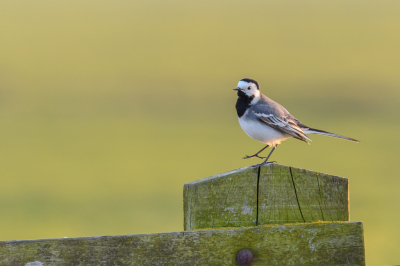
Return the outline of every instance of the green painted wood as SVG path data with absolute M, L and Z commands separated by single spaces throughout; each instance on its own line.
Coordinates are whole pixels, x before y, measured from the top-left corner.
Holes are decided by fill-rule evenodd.
M 298 222 L 329 221 L 349 221 L 348 184 L 348 180 L 344 178 L 291 167 L 274 164 L 262 167 L 248 167 L 185 184 L 184 189 L 184 230 L 191 230 L 203 228 L 250 226 L 265 224 L 280 224 Z
M 256 225 L 257 213 L 257 189 L 258 169 L 253 167 L 247 167 L 205 178 L 184 185 L 184 230 L 188 231 L 201 228 L 231 227 L 248 226 L 252 226 Z
M 298 204 L 295 191 L 293 185 L 290 169 L 289 167 L 274 164 L 265 167 L 261 167 L 260 171 L 259 188 L 259 200 L 258 198 L 259 213 L 258 224 L 278 224 L 300 222 L 304 222 Z
M 250 249 L 255 257 L 253 265 L 266 265 L 270 266 L 279 265 L 365 265 L 365 260 L 362 223 L 338 222 L 322 222 L 318 223 L 288 224 L 278 226 L 266 225 L 252 227 L 230 228 L 154 234 L 113 236 L 61 239 L 12 241 L 0 242 L 0 265 L 6 266 L 13 265 L 41 265 L 50 266 L 73 265 L 117 265 L 121 266 L 130 265 L 236 265 L 236 255 L 243 249 Z

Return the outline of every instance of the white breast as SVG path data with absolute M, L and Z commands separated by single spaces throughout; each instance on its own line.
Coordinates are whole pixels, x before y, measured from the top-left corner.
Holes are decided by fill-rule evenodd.
M 248 136 L 261 142 L 267 144 L 271 146 L 276 146 L 274 145 L 280 144 L 280 142 L 290 137 L 290 135 L 283 133 L 280 132 L 269 126 L 257 121 L 252 121 L 248 119 L 244 119 L 245 115 L 244 115 L 240 118 L 239 119 L 239 123 L 241 127 Z

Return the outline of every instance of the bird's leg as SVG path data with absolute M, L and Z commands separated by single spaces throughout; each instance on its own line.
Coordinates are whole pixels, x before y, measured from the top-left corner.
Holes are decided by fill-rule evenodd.
M 275 163 L 274 162 L 276 161 L 267 162 L 269 158 L 273 152 L 276 148 L 276 146 L 274 146 L 270 152 L 269 154 L 264 161 L 265 162 L 263 162 L 260 164 L 255 165 L 256 167 L 261 166 L 265 164 Z
M 270 146 L 268 145 L 265 146 L 265 147 L 260 150 L 260 151 L 253 155 L 249 156 L 246 156 L 242 158 L 245 159 L 252 158 L 256 157 L 262 159 L 267 158 L 265 157 L 261 157 L 257 155 L 260 153 L 268 147 Z

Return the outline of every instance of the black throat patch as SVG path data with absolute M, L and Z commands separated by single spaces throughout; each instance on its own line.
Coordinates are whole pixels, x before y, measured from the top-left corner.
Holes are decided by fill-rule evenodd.
M 237 94 L 238 96 L 237 103 L 236 101 L 236 106 L 237 114 L 239 118 L 243 116 L 247 109 L 250 107 L 251 103 L 251 102 L 254 98 L 254 96 L 249 97 L 246 94 L 239 90 Z

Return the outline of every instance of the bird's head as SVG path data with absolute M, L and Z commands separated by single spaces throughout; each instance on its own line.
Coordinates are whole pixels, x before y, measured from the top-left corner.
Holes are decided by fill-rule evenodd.
M 233 90 L 236 90 L 239 97 L 258 98 L 260 95 L 259 85 L 257 81 L 252 79 L 246 78 L 240 80 L 237 86 L 238 87 Z

